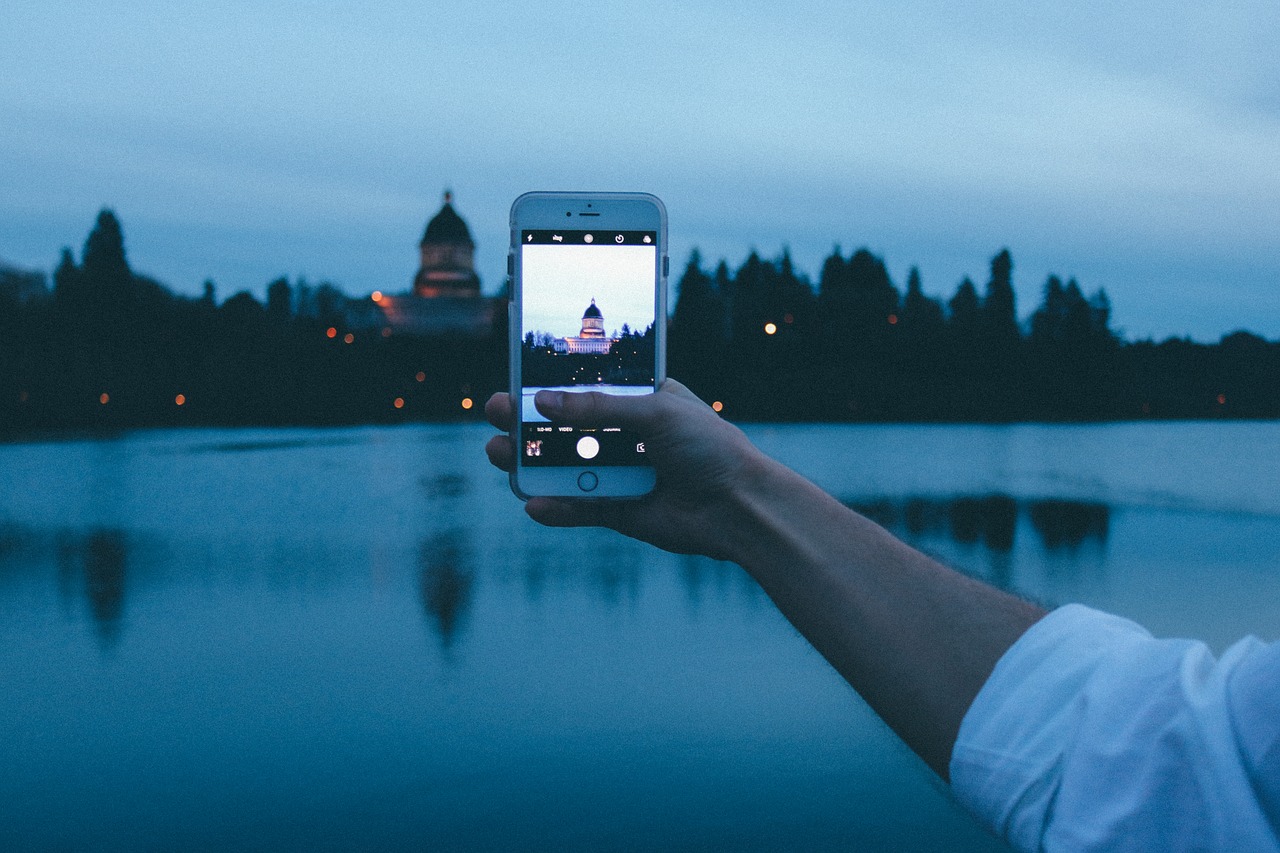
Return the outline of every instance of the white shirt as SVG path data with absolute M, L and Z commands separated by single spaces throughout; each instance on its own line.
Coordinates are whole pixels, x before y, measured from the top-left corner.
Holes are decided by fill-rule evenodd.
M 1280 851 L 1280 643 L 1265 644 L 1252 637 L 1238 642 L 1217 661 L 1202 642 L 1156 639 L 1135 623 L 1076 604 L 1052 612 L 1029 630 L 1002 657 L 963 720 L 950 764 L 953 791 L 960 802 L 1000 837 L 1022 851 Z

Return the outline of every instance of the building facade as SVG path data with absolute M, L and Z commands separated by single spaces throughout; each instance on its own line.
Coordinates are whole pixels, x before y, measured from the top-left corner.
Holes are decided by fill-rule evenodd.
M 578 354 L 608 354 L 616 340 L 606 335 L 602 313 L 593 298 L 583 315 L 579 336 L 554 339 L 553 346 L 556 352 Z
M 420 264 L 409 291 L 402 294 L 375 293 L 371 296 L 369 324 L 381 325 L 385 334 L 410 334 L 422 336 L 447 335 L 481 337 L 491 334 L 502 299 L 482 296 L 480 279 L 474 268 L 474 252 L 476 247 L 466 223 L 452 205 L 452 192 L 445 191 L 442 208 L 429 220 L 419 245 Z
M 413 295 L 422 298 L 455 297 L 478 297 L 480 293 L 480 280 L 474 269 L 474 256 L 475 244 L 465 222 L 452 207 L 452 193 L 446 190 L 442 208 L 428 223 L 420 243 L 420 266 L 413 282 Z

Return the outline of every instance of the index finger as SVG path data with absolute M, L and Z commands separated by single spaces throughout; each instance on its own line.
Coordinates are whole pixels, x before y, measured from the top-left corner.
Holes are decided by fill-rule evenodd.
M 509 393 L 499 392 L 491 396 L 485 405 L 485 414 L 490 423 L 499 430 L 510 431 L 514 421 L 514 412 Z

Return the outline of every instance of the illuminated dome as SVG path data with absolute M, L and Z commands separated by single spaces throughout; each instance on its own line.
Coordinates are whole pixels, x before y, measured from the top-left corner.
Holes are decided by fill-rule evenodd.
M 421 265 L 414 279 L 413 292 L 415 296 L 426 298 L 448 297 L 470 299 L 480 297 L 480 281 L 474 269 L 473 256 L 475 245 L 465 222 L 452 207 L 452 193 L 446 191 L 441 209 L 428 223 L 420 245 Z
M 589 339 L 605 339 L 604 323 L 601 312 L 593 299 L 583 315 L 580 338 Z
M 593 298 L 590 304 L 584 312 L 579 335 L 555 339 L 554 346 L 557 352 L 573 354 L 608 355 L 616 339 L 606 335 L 602 313 Z
M 450 244 L 471 246 L 475 245 L 465 221 L 459 216 L 452 206 L 452 192 L 445 192 L 444 202 L 440 210 L 428 223 L 421 242 L 423 244 Z

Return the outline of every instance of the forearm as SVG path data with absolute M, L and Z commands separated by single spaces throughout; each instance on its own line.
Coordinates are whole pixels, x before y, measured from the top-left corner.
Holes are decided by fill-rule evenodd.
M 734 497 L 733 556 L 762 586 L 782 612 L 914 751 L 946 780 L 951 752 L 963 716 L 1000 657 L 1044 612 L 1040 608 L 955 572 L 897 540 L 885 530 L 840 504 L 808 481 L 777 463 L 762 458 Z

